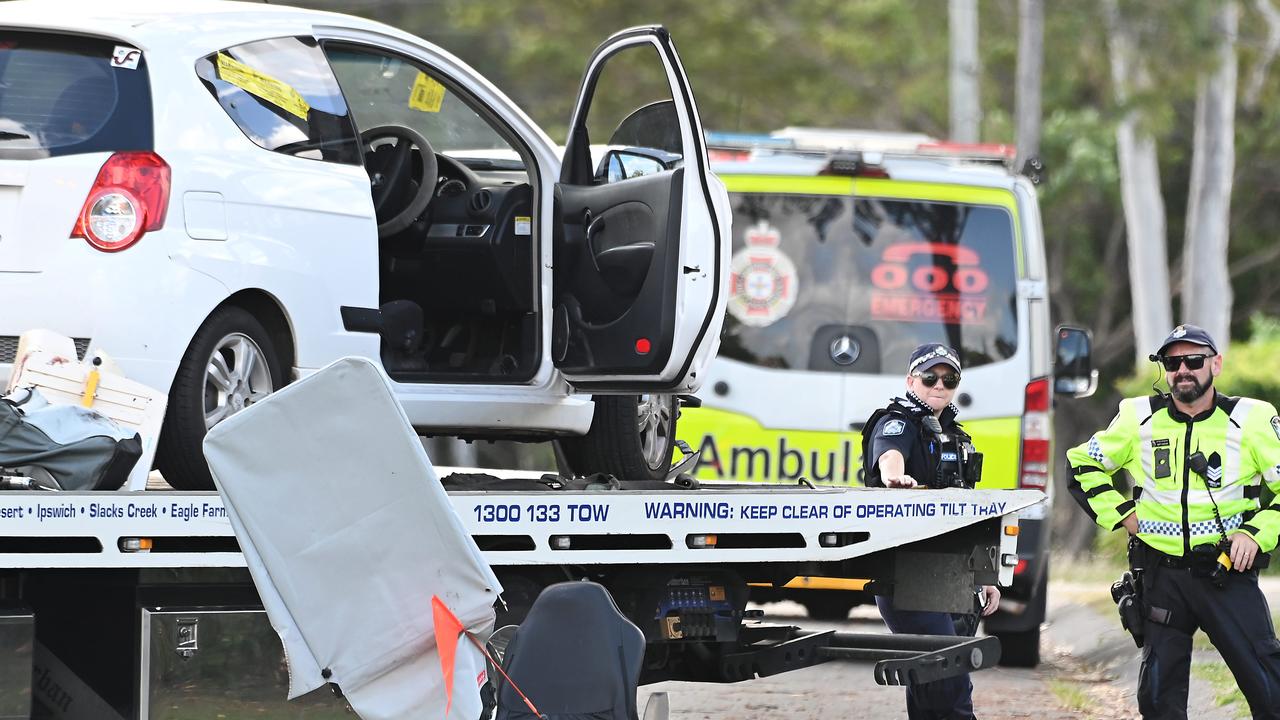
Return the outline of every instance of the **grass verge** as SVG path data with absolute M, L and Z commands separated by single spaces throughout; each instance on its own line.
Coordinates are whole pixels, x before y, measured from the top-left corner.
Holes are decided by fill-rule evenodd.
M 1229 707 L 1236 718 L 1246 718 L 1250 716 L 1248 706 L 1235 680 L 1226 664 L 1220 661 L 1192 663 L 1192 673 L 1197 677 L 1208 682 L 1214 690 L 1214 702 L 1220 707 Z
M 1050 690 L 1064 708 L 1078 714 L 1083 714 L 1093 706 L 1092 698 L 1087 690 L 1078 683 L 1055 679 L 1051 679 L 1048 684 Z

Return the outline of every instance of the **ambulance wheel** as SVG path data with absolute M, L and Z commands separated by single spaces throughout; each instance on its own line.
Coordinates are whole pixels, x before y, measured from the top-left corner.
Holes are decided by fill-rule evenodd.
M 678 401 L 674 395 L 648 394 L 637 396 L 594 396 L 595 409 L 591 427 L 585 436 L 573 438 L 563 438 L 557 441 L 562 456 L 575 475 L 605 473 L 622 480 L 664 480 L 671 467 L 674 449 Z
M 167 410 L 157 449 L 157 463 L 166 481 L 177 490 L 211 490 L 215 487 L 203 453 L 202 443 L 209 428 L 264 397 L 283 384 L 283 367 L 266 330 L 247 310 L 234 306 L 225 306 L 215 311 L 197 331 L 181 361 L 170 390 Z
M 995 634 L 1001 644 L 1001 651 L 999 665 L 1007 667 L 1015 667 L 1034 668 L 1040 663 L 1040 647 L 1041 631 L 1039 625 L 1031 630 L 1016 632 L 1005 632 Z
M 811 619 L 823 621 L 842 621 L 847 619 L 850 612 L 858 603 L 856 598 L 846 591 L 834 590 L 826 591 L 810 591 L 812 596 L 804 599 L 802 603 Z

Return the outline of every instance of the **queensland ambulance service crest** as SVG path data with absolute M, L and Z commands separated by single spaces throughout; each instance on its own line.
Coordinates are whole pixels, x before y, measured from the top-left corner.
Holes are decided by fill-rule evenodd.
M 734 254 L 731 261 L 731 290 L 728 306 L 729 312 L 743 324 L 756 327 L 768 326 L 786 315 L 795 303 L 797 289 L 797 274 L 794 264 L 779 248 L 780 236 L 779 231 L 763 220 L 745 230 L 745 247 Z

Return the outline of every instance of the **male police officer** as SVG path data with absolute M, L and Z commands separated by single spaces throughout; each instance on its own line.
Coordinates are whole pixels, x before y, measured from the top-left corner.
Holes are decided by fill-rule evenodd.
M 955 420 L 957 410 L 951 402 L 960 381 L 961 364 L 955 351 L 941 344 L 928 344 L 917 347 L 908 360 L 907 397 L 895 399 L 870 417 L 863 443 L 865 484 L 872 487 L 972 487 L 981 471 L 980 459 L 965 432 Z M 911 720 L 972 719 L 972 684 L 967 674 L 929 683 L 906 687 L 908 715 Z M 936 635 L 974 635 L 977 625 L 977 615 L 952 615 L 947 613 L 895 610 L 889 597 L 876 596 L 880 612 L 891 632 Z M 998 607 L 1000 592 L 992 585 L 981 589 L 983 616 L 991 614 Z
M 1142 568 L 1140 620 L 1145 643 L 1138 693 L 1143 718 L 1185 718 L 1193 633 L 1202 628 L 1228 664 L 1255 718 L 1280 718 L 1280 651 L 1265 598 L 1260 591 L 1255 568 L 1278 543 L 1280 512 L 1275 504 L 1260 508 L 1261 481 L 1280 491 L 1280 421 L 1272 404 L 1248 398 L 1227 397 L 1215 391 L 1213 382 L 1224 362 L 1209 334 L 1195 325 L 1179 325 L 1151 358 L 1162 364 L 1171 393 L 1124 400 L 1110 425 L 1067 453 L 1072 473 L 1070 489 L 1077 501 L 1105 530 L 1124 528 L 1140 542 L 1131 542 L 1131 562 Z M 1135 479 L 1134 500 L 1125 500 L 1110 478 L 1123 467 Z

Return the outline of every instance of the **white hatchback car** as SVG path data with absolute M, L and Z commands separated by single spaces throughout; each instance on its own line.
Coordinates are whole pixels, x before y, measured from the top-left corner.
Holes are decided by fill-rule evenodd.
M 376 22 L 330 13 L 237 2 L 83 3 L 19 0 L 0 4 L 0 386 L 11 371 L 17 336 L 28 329 L 47 328 L 108 351 L 130 377 L 170 393 L 156 460 L 171 485 L 186 490 L 212 487 L 200 447 L 207 428 L 284 384 L 348 354 L 380 359 L 413 423 L 425 434 L 529 440 L 556 438 L 574 470 L 645 479 L 664 476 L 670 464 L 679 395 L 695 392 L 717 348 L 725 300 L 730 215 L 725 189 L 709 170 L 696 103 L 669 34 L 659 26 L 627 30 L 610 37 L 589 60 L 563 152 L 501 92 L 458 59 L 428 42 Z

